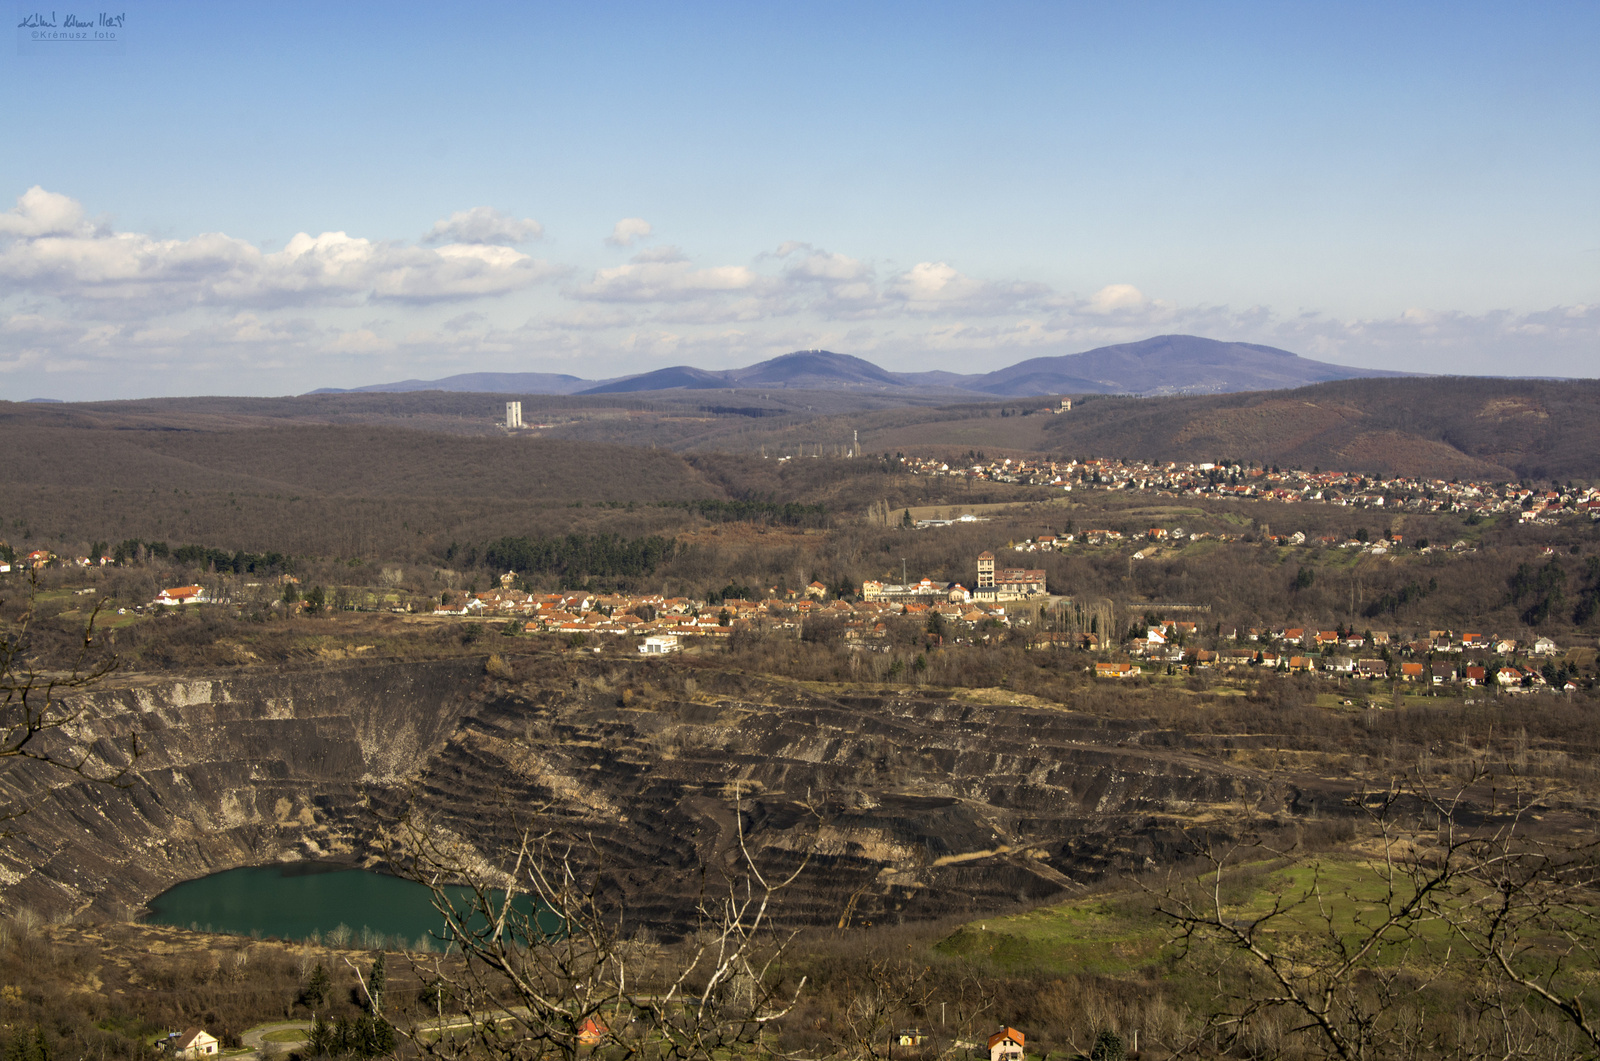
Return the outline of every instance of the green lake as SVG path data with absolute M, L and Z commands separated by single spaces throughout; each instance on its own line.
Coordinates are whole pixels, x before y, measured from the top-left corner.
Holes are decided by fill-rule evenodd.
M 149 901 L 150 922 L 215 932 L 301 940 L 317 934 L 325 938 L 341 925 L 348 929 L 352 945 L 414 946 L 428 937 L 435 948 L 444 934 L 444 918 L 434 909 L 432 891 L 417 882 L 346 865 L 310 862 L 235 869 L 180 884 Z M 465 910 L 470 894 L 465 888 L 451 888 L 450 901 Z M 532 901 L 526 898 L 517 903 L 525 912 L 532 909 Z M 381 944 L 372 942 L 377 934 L 385 937 Z

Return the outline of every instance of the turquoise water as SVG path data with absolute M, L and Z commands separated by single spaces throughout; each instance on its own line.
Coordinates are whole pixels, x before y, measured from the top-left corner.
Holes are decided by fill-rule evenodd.
M 294 863 L 230 870 L 180 884 L 150 901 L 150 922 L 216 932 L 303 940 L 315 934 L 325 938 L 342 924 L 348 931 L 352 945 L 417 947 L 419 940 L 430 939 L 436 949 L 444 932 L 444 919 L 433 907 L 432 891 L 419 883 L 376 872 L 329 863 Z M 468 906 L 470 893 L 464 888 L 450 889 L 450 901 L 462 910 Z M 524 913 L 534 908 L 531 899 L 518 900 Z

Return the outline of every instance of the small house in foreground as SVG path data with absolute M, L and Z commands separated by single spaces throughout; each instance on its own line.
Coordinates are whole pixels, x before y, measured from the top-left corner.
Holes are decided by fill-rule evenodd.
M 988 1048 L 990 1061 L 1024 1061 L 1024 1045 L 1025 1037 L 1023 1033 L 1011 1027 L 1006 1027 L 988 1038 Z
M 217 1057 L 219 1053 L 219 1040 L 200 1027 L 192 1027 L 179 1034 L 172 1041 L 173 1058 L 183 1061 L 196 1061 L 200 1059 Z

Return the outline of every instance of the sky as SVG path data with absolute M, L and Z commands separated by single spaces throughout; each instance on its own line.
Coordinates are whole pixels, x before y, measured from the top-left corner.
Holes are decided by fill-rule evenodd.
M 595 380 L 681 364 L 727 369 L 798 349 L 831 349 L 899 370 L 989 371 L 1018 361 L 1175 332 L 1262 343 L 1341 364 L 1448 374 L 1600 376 L 1600 3 L 859 3 L 189 4 L 134 1 L 114 8 L 15 6 L 16 46 L 0 45 L 0 398 L 83 400 L 195 394 L 282 394 L 480 371 L 561 372 Z M 115 32 L 115 40 L 34 39 L 53 20 L 57 33 Z M 123 17 L 110 31 L 68 28 L 67 15 L 95 24 L 102 11 Z

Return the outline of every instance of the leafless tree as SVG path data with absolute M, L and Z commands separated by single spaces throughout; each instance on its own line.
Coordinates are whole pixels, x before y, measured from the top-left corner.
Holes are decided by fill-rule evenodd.
M 598 1048 L 609 1058 L 706 1059 L 744 1051 L 768 1038 L 770 1027 L 793 1007 L 806 981 L 783 985 L 777 968 L 794 936 L 774 926 L 775 907 L 803 870 L 806 861 L 781 876 L 765 873 L 746 842 L 741 810 L 736 803 L 737 845 L 720 885 L 708 885 L 697 906 L 696 924 L 680 946 L 663 947 L 627 924 L 621 907 L 607 899 L 596 851 L 525 828 L 504 869 L 487 864 L 473 848 L 412 812 L 399 821 L 394 836 L 404 853 L 403 872 L 429 885 L 445 925 L 446 954 L 420 971 L 435 1016 L 401 1031 L 420 1049 L 433 1056 L 455 1058 L 477 1053 L 513 1061 L 553 1058 L 568 1059 Z
M 105 600 L 98 599 L 63 666 L 51 670 L 38 666 L 33 639 L 39 596 L 38 579 L 30 573 L 28 595 L 18 616 L 0 626 L 0 759 L 31 759 L 102 784 L 119 784 L 126 778 L 138 754 L 137 735 L 131 735 L 126 751 L 91 737 L 83 719 L 84 704 L 69 697 L 103 681 L 117 666 L 116 656 L 99 652 L 94 632 Z M 0 821 L 12 818 L 22 811 L 13 807 L 0 816 Z
M 1519 800 L 1510 821 L 1463 844 L 1459 876 L 1464 883 L 1450 902 L 1437 904 L 1436 911 L 1465 955 L 1474 963 L 1480 980 L 1480 1007 L 1509 1030 L 1501 1037 L 1513 1042 L 1512 1029 L 1523 1030 L 1555 1022 L 1578 1039 L 1577 1048 L 1590 1056 L 1600 1055 L 1600 1021 L 1595 1012 L 1594 984 L 1600 972 L 1600 846 L 1589 825 L 1578 834 L 1550 835 L 1530 828 L 1530 809 Z M 1448 821 L 1440 830 L 1460 831 Z
M 1591 1006 L 1600 950 L 1599 845 L 1590 838 L 1540 839 L 1530 833 L 1530 801 L 1525 787 L 1473 772 L 1445 792 L 1413 779 L 1356 798 L 1371 825 L 1361 883 L 1326 871 L 1331 864 L 1260 841 L 1197 844 L 1205 870 L 1197 879 L 1169 884 L 1156 898 L 1155 909 L 1173 928 L 1179 958 L 1206 962 L 1220 989 L 1206 1030 L 1180 1048 L 1278 1054 L 1288 1041 L 1296 1052 L 1359 1061 L 1373 1058 L 1450 1056 L 1467 1059 L 1593 1056 L 1600 1051 L 1600 1029 Z M 1249 878 L 1290 868 L 1302 870 L 1302 883 L 1262 899 Z

